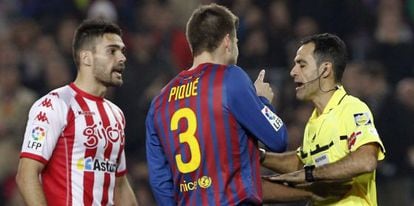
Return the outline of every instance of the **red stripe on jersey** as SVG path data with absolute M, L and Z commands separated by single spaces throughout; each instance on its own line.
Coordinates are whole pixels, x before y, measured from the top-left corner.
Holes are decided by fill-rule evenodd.
M 97 106 L 102 122 L 104 130 L 106 130 L 110 125 L 111 127 L 110 122 L 102 101 L 97 101 Z M 110 174 L 108 173 L 104 173 L 104 181 L 102 193 L 101 205 L 106 205 L 108 202 L 108 193 L 110 182 Z M 106 142 L 104 154 L 104 159 L 109 161 L 112 150 L 112 146 L 113 147 L 112 143 L 106 135 L 110 135 L 105 131 L 102 131 L 102 134 L 105 136 Z
M 258 147 L 258 143 L 256 139 L 251 136 L 249 136 L 248 139 L 248 149 L 250 156 L 250 160 L 252 163 L 252 169 L 251 167 L 252 173 L 252 178 L 254 178 L 253 185 L 251 186 L 256 187 L 257 193 L 256 199 L 261 201 L 262 199 L 262 189 L 261 184 L 260 167 L 259 158 Z
M 194 96 L 189 98 L 189 107 L 193 109 L 193 111 L 197 112 L 197 96 Z M 194 180 L 195 180 L 200 177 L 200 173 L 204 172 L 203 171 L 203 164 L 200 164 L 200 167 L 198 168 L 196 173 L 191 173 L 191 179 Z M 192 199 L 190 199 L 189 205 L 195 205 L 199 202 L 196 202 L 198 195 L 192 195 Z M 202 159 L 203 157 L 203 150 L 201 150 L 201 154 L 200 155 Z M 200 139 L 200 137 L 196 135 L 195 135 L 199 141 Z M 197 192 L 197 193 L 201 194 L 200 188 Z M 197 130 L 199 130 L 199 126 L 197 125 Z M 197 116 L 197 123 L 198 123 L 199 116 L 198 118 Z M 201 161 L 202 163 L 202 160 Z
M 248 186 L 244 185 L 243 181 L 243 177 L 241 175 L 241 157 L 240 153 L 236 155 L 233 155 L 233 168 L 239 172 L 236 172 L 234 177 L 236 189 L 237 190 L 235 199 L 236 197 L 239 201 L 240 200 L 247 195 L 246 192 L 245 188 L 249 188 L 251 186 Z M 230 129 L 231 143 L 233 150 L 239 150 L 240 146 L 240 141 L 239 137 L 237 133 L 238 129 L 238 124 L 236 120 L 233 115 L 229 115 L 229 125 Z
M 68 124 L 64 130 L 62 134 L 65 138 L 65 142 L 67 158 L 66 170 L 67 176 L 66 188 L 67 190 L 67 205 L 72 205 L 72 174 L 71 170 L 73 149 L 74 145 L 75 133 L 75 126 L 74 113 L 72 109 L 70 109 L 68 113 L 67 120 Z
M 172 116 L 175 111 L 175 106 L 174 101 L 168 103 L 167 95 L 164 96 L 165 99 L 163 100 L 164 104 L 168 104 L 168 113 L 167 118 L 169 118 L 170 119 L 165 119 L 166 124 L 164 124 L 165 130 L 166 145 L 164 145 L 167 151 L 171 152 L 168 156 L 171 158 L 170 161 L 171 164 L 175 164 L 172 167 L 173 179 L 179 181 L 177 177 L 179 174 L 178 168 L 176 166 L 177 164 L 175 158 L 175 151 L 171 151 L 171 143 L 175 146 L 174 150 L 176 150 L 178 144 L 178 138 L 175 138 L 173 134 L 170 127 L 171 121 Z M 165 118 L 165 114 L 166 112 L 164 109 L 162 113 L 163 118 Z M 173 135 L 171 142 L 170 139 L 169 134 Z M 179 185 L 179 182 L 175 182 L 175 185 Z M 175 81 L 172 85 L 176 85 Z
M 125 127 L 125 119 L 122 112 L 118 110 L 119 116 L 121 117 L 122 125 L 118 118 L 116 113 L 110 105 L 107 106 L 109 106 L 116 121 L 118 125 L 118 127 L 122 128 L 123 131 Z M 125 143 L 125 138 L 124 133 L 122 133 L 120 138 L 121 138 L 120 142 L 121 140 L 120 148 L 117 155 L 117 164 L 119 165 L 121 160 L 122 156 L 121 156 L 124 149 Z M 121 176 L 123 175 L 119 175 L 118 170 L 116 173 L 116 177 Z
M 92 205 L 93 201 L 93 193 L 94 173 L 92 172 L 84 172 L 84 176 L 83 185 L 84 189 L 83 198 L 84 205 L 87 206 Z M 75 97 L 75 99 L 81 108 L 83 112 L 91 112 L 87 104 L 83 98 L 83 97 L 78 94 Z M 90 157 L 95 158 L 96 152 L 96 147 L 94 148 L 86 148 L 84 158 Z M 93 117 L 90 115 L 84 115 L 86 121 L 87 127 L 92 126 L 94 123 Z
M 75 130 L 74 113 L 70 108 L 66 117 L 68 123 L 61 134 L 56 144 L 55 151 L 52 155 L 49 161 L 47 166 L 42 172 L 42 180 L 44 192 L 47 200 L 48 205 L 72 205 L 72 186 L 71 188 L 72 180 L 71 174 L 72 170 L 72 158 L 74 139 L 74 128 Z
M 184 144 L 184 149 L 180 149 L 182 143 L 179 142 L 179 137 L 174 136 L 175 143 L 177 150 L 181 155 L 182 153 L 181 159 L 182 157 L 183 162 L 189 162 L 189 159 L 190 161 L 192 157 L 190 153 L 188 145 Z M 182 133 L 186 131 L 188 128 L 188 121 L 180 121 L 179 124 L 179 129 L 180 133 Z M 185 108 L 186 106 L 185 102 L 186 100 L 187 99 L 184 99 L 180 100 L 176 100 L 179 101 L 178 105 L 178 109 Z M 190 195 L 183 195 L 183 200 L 182 202 L 184 205 L 188 205 L 188 203 Z M 187 175 L 191 175 L 192 176 L 191 180 L 193 180 L 194 172 L 192 175 L 190 174 L 185 174 Z M 182 180 L 184 180 L 183 177 L 184 177 L 182 174 Z M 169 103 L 174 105 L 176 104 L 174 103 Z M 186 84 L 184 83 L 179 83 L 182 84 Z M 175 133 L 178 134 L 180 134 L 179 133 Z M 174 112 L 176 111 L 175 109 Z
M 222 87 L 223 82 L 225 67 L 224 65 L 221 65 L 216 69 L 216 73 L 213 85 L 214 85 L 213 89 L 213 112 L 214 116 L 213 118 L 216 122 L 215 121 L 216 127 L 217 143 L 216 147 L 218 147 L 220 164 L 223 165 L 229 165 L 228 156 L 232 154 L 232 151 L 227 151 L 226 146 L 227 145 L 226 138 L 226 131 L 225 133 L 223 114 L 224 113 L 223 102 L 223 85 Z M 223 183 L 224 188 L 222 188 L 226 193 L 225 197 L 228 197 L 229 199 L 228 205 L 234 205 L 234 200 L 232 192 L 230 188 L 231 181 L 231 173 L 234 171 L 229 171 L 230 167 L 221 167 L 222 172 L 221 172 Z M 216 200 L 220 201 L 220 197 L 216 197 Z
M 162 145 L 167 158 L 171 158 L 169 162 L 174 162 L 172 156 L 172 151 L 169 149 L 170 143 L 168 135 L 169 133 L 169 126 L 171 125 L 168 125 L 165 113 L 166 113 L 166 107 L 167 103 L 163 103 L 167 101 L 166 97 L 167 97 L 166 93 L 165 93 L 157 99 L 158 104 L 160 105 L 160 109 L 157 109 L 157 111 L 154 111 L 154 119 L 153 121 L 155 122 L 157 118 L 155 117 L 161 118 L 161 123 L 164 127 L 164 131 L 161 131 L 162 127 L 159 127 L 157 123 L 154 124 L 156 128 L 157 132 L 157 134 L 159 134 L 158 138 L 164 138 L 165 140 L 166 141 L 159 140 Z M 174 167 L 171 168 L 174 169 Z
M 212 136 L 210 126 L 210 124 L 212 121 L 209 116 L 209 107 L 207 99 L 205 99 L 200 102 L 201 119 L 207 121 L 203 121 L 203 129 L 202 133 L 204 138 L 205 149 L 205 153 L 206 159 L 211 160 L 215 160 L 214 151 L 214 146 L 211 141 Z M 209 80 L 213 69 L 213 65 L 207 65 L 209 66 L 205 69 L 205 73 L 199 81 L 202 81 L 202 86 L 200 94 L 202 98 L 208 98 L 210 85 L 209 84 Z M 213 187 L 213 191 L 220 191 L 219 184 L 216 172 L 212 172 L 207 175 L 211 176 L 212 180 Z M 207 161 L 206 168 L 216 168 L 217 166 L 215 161 Z M 202 201 L 203 205 L 208 205 L 208 196 L 206 192 L 202 197 Z M 220 205 L 217 198 L 214 200 L 216 201 L 215 205 Z

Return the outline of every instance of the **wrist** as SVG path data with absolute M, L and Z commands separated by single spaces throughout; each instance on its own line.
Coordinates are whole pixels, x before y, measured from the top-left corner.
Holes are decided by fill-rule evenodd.
M 314 172 L 315 166 L 313 165 L 308 165 L 304 167 L 305 174 L 305 178 L 306 182 L 314 182 L 315 180 L 314 176 Z
M 259 158 L 260 163 L 263 163 L 266 157 L 266 150 L 262 148 L 259 148 L 259 154 L 260 160 Z

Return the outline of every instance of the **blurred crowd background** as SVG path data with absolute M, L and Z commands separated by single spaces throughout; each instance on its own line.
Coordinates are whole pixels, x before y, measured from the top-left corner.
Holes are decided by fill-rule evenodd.
M 349 52 L 349 63 L 344 75 L 343 83 L 348 92 L 365 101 L 374 113 L 375 123 L 387 150 L 386 160 L 381 163 L 377 171 L 377 189 L 380 206 L 396 205 L 401 206 L 414 205 L 414 8 L 414 0 L 293 0 L 112 0 L 0 0 L 0 205 L 22 205 L 14 180 L 28 111 L 32 103 L 52 89 L 65 85 L 74 80 L 76 68 L 72 60 L 71 47 L 73 33 L 79 23 L 86 18 L 106 18 L 120 25 L 124 33 L 123 39 L 127 46 L 127 68 L 124 74 L 124 86 L 111 90 L 107 97 L 123 109 L 127 120 L 127 159 L 130 180 L 141 205 L 155 205 L 148 185 L 145 157 L 145 128 L 144 121 L 150 101 L 175 74 L 191 66 L 192 57 L 185 38 L 185 24 L 192 11 L 200 4 L 215 2 L 229 7 L 240 19 L 240 27 L 238 31 L 240 55 L 239 64 L 254 80 L 260 69 L 267 69 L 266 77 L 275 89 L 274 103 L 289 129 L 289 149 L 295 149 L 300 145 L 305 124 L 311 113 L 312 105 L 296 101 L 293 82 L 289 75 L 299 40 L 306 35 L 327 32 L 336 34 L 346 41 Z M 302 205 L 305 203 L 295 203 L 287 205 Z

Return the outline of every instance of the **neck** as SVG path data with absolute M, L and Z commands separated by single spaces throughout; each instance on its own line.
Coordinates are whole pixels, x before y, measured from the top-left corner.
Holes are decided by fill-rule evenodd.
M 322 114 L 326 106 L 336 90 L 337 89 L 333 89 L 333 90 L 326 91 L 326 92 L 319 90 L 318 94 L 312 99 L 313 104 L 314 104 L 318 115 Z M 325 88 L 333 88 L 335 87 L 333 83 L 331 86 Z
M 227 64 L 225 60 L 222 55 L 217 54 L 217 52 L 211 52 L 213 53 L 207 52 L 206 51 L 194 57 L 192 67 L 188 70 L 191 70 L 195 68 L 199 65 L 204 63 L 223 64 L 223 65 Z
M 82 90 L 92 95 L 100 97 L 104 97 L 106 93 L 107 89 L 107 87 L 95 81 L 97 80 L 93 79 L 93 75 L 89 75 L 89 74 L 86 75 L 81 72 L 79 69 L 78 74 L 74 82 L 75 85 Z

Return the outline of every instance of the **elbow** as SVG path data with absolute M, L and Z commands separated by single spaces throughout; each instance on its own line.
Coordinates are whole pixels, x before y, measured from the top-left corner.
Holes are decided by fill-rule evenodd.
M 15 177 L 15 179 L 17 186 L 19 189 L 20 190 L 25 183 L 23 175 L 18 171 Z
M 371 157 L 367 159 L 363 165 L 363 173 L 369 173 L 375 171 L 377 167 L 377 159 L 372 157 Z
M 277 152 L 282 152 L 286 151 L 288 143 L 288 135 L 286 126 L 283 126 L 283 128 L 281 128 L 282 135 L 281 136 L 280 143 L 279 141 Z

